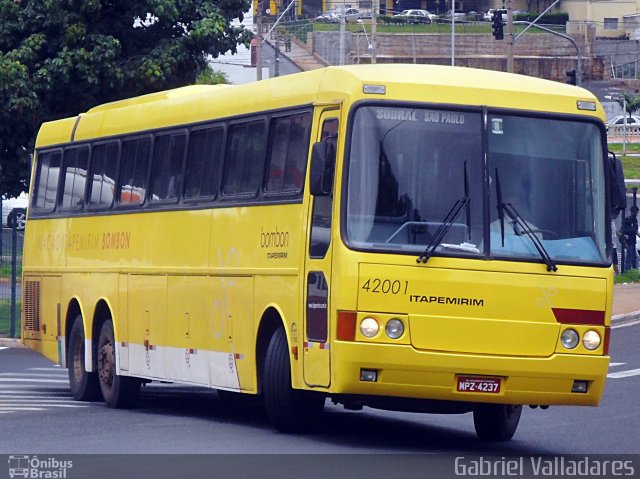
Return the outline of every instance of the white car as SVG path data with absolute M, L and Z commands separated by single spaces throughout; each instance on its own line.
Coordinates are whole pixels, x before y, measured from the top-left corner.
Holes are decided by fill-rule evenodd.
M 348 23 L 356 23 L 363 18 L 363 14 L 356 8 L 350 8 L 346 9 L 344 17 L 345 17 L 345 22 Z
M 315 18 L 315 21 L 325 23 L 339 23 L 340 19 L 340 16 L 338 12 L 334 11 L 329 11 L 320 15 Z
M 13 224 L 16 224 L 18 230 L 23 230 L 26 222 L 26 211 L 29 201 L 27 193 L 23 193 L 16 198 L 2 199 L 2 227 L 13 227 Z
M 484 15 L 484 20 L 489 21 L 491 21 L 493 18 L 494 9 L 489 9 Z M 507 10 L 505 9 L 498 9 L 502 16 L 503 21 L 507 22 Z
M 624 125 L 625 121 L 623 115 L 618 115 L 613 117 L 605 123 L 607 126 L 620 125 Z M 640 125 L 640 116 L 633 115 L 629 115 L 626 119 L 626 125 Z
M 407 23 L 430 23 L 434 21 L 437 16 L 425 10 L 413 9 L 408 9 L 410 10 L 405 10 L 398 14 L 393 16 L 397 18 L 402 18 L 406 19 Z

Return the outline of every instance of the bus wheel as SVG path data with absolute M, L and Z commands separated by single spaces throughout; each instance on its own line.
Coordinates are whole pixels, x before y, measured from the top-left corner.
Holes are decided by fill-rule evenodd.
M 321 394 L 309 391 L 298 390 L 291 388 L 291 371 L 288 345 L 284 329 L 278 328 L 271 338 L 267 349 L 263 371 L 263 390 L 265 404 L 269 421 L 276 429 L 282 432 L 306 432 L 317 424 L 324 407 L 325 397 Z
M 473 414 L 475 430 L 479 439 L 490 441 L 507 441 L 512 438 L 517 428 L 522 412 L 522 405 L 486 404 L 477 404 L 474 409 Z
M 92 401 L 99 400 L 100 398 L 97 374 L 94 372 L 87 372 L 85 369 L 85 337 L 82 316 L 78 315 L 75 319 L 72 326 L 69 341 L 67 356 L 68 373 L 71 393 L 74 398 L 79 401 Z
M 113 328 L 111 320 L 107 320 L 103 325 L 100 332 L 98 346 L 98 374 L 100 387 L 106 404 L 112 408 L 130 408 L 135 406 L 139 397 L 141 383 L 139 379 L 125 376 L 121 376 L 116 373 L 116 354 Z

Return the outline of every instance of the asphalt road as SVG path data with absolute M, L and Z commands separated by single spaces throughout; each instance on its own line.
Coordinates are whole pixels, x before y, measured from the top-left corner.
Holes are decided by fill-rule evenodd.
M 81 403 L 73 401 L 69 396 L 66 372 L 28 349 L 0 349 L 0 454 L 165 453 L 343 454 L 434 453 L 477 454 L 552 454 L 638 453 L 640 438 L 638 398 L 640 394 L 640 323 L 613 328 L 610 375 L 601 404 L 598 408 L 552 407 L 546 411 L 525 409 L 516 435 L 511 442 L 498 444 L 481 443 L 476 440 L 471 414 L 447 416 L 386 412 L 368 409 L 358 412 L 351 412 L 327 403 L 326 414 L 316 432 L 304 435 L 288 435 L 277 433 L 268 425 L 262 407 L 253 403 L 236 405 L 223 401 L 213 390 L 152 383 L 144 388 L 140 408 L 131 411 L 107 409 L 102 403 Z

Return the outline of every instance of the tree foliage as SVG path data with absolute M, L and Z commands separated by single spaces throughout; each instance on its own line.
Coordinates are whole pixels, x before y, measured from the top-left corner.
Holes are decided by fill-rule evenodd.
M 640 109 L 640 96 L 635 96 L 631 95 L 626 92 L 623 92 L 624 99 L 622 98 L 617 98 L 616 101 L 621 107 L 626 109 L 627 115 L 630 116 L 636 111 Z
M 231 19 L 240 18 L 250 7 L 250 0 L 0 0 L 0 193 L 11 197 L 26 189 L 28 157 L 33 148 L 39 125 L 44 121 L 76 115 L 97 104 L 193 83 L 201 72 L 208 71 L 207 57 L 235 51 L 238 44 L 249 44 L 251 32 L 231 25 Z

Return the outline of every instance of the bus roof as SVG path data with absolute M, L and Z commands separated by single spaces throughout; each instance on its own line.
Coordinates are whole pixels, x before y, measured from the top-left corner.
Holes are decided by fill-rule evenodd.
M 332 67 L 240 85 L 228 86 L 194 85 L 109 103 L 95 107 L 77 117 L 45 123 L 39 132 L 36 147 L 109 136 L 193 123 L 239 115 L 319 103 L 340 103 L 347 104 L 364 99 L 414 101 L 477 106 L 483 105 L 521 110 L 542 111 L 592 115 L 604 120 L 604 114 L 594 95 L 584 89 L 556 82 L 526 76 L 479 69 L 433 65 L 379 64 Z M 362 87 L 368 84 L 385 86 L 386 94 L 365 94 Z M 577 111 L 577 99 L 595 103 L 596 111 Z

